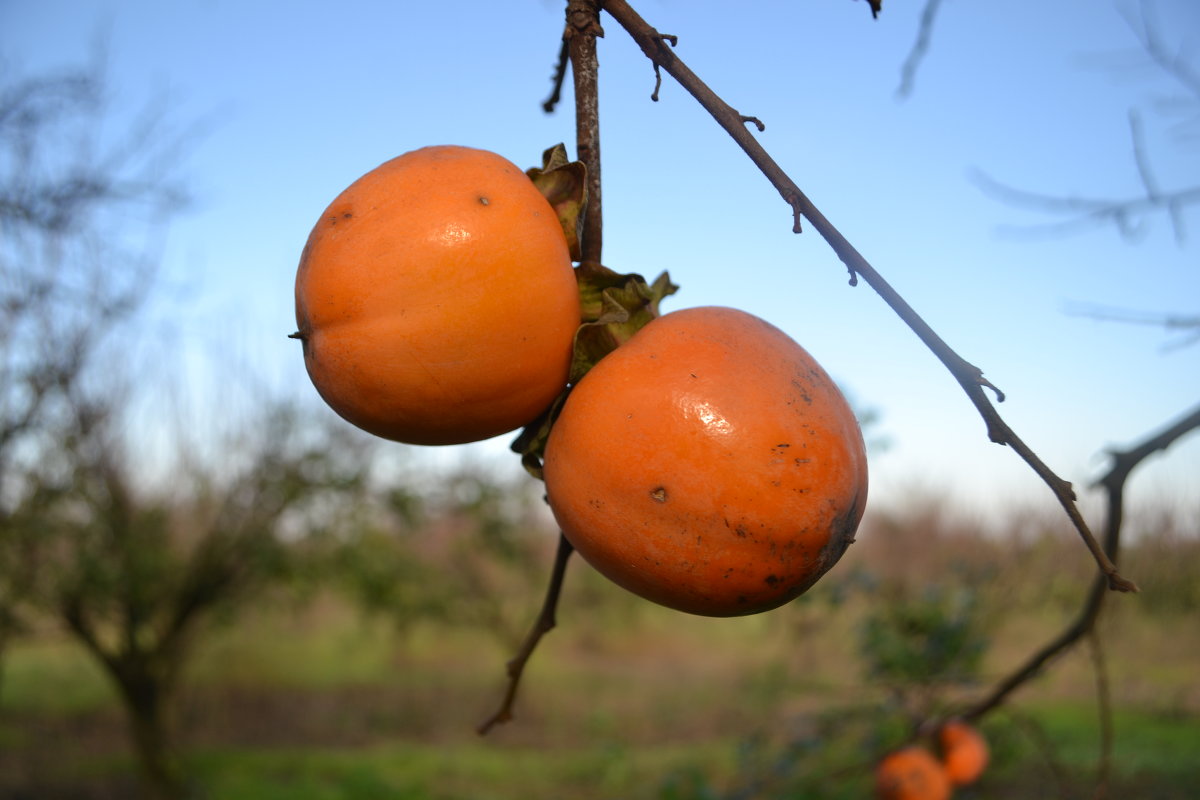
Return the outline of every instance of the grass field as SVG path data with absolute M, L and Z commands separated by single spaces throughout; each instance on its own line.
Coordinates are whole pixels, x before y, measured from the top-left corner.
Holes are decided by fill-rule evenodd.
M 535 612 L 539 587 L 534 587 L 506 631 L 428 622 L 399 627 L 385 617 L 364 617 L 338 597 L 324 594 L 301 605 L 275 601 L 200 639 L 177 707 L 178 748 L 197 796 L 219 800 L 361 800 L 549 800 L 712 800 L 716 798 L 870 797 L 870 757 L 903 734 L 885 691 L 865 673 L 859 651 L 860 620 L 879 600 L 863 589 L 839 600 L 838 588 L 856 574 L 854 559 L 807 598 L 770 614 L 727 621 L 690 617 L 636 602 L 574 563 L 555 630 L 544 640 L 525 677 L 514 721 L 481 738 L 474 731 L 502 696 L 504 663 L 515 647 L 513 636 Z M 0 701 L 0 798 L 126 798 L 136 791 L 135 773 L 118 704 L 102 674 L 72 642 L 51 631 L 20 641 L 7 658 Z M 1142 570 L 1143 596 L 1112 598 L 1102 628 L 1114 728 L 1106 796 L 1116 798 L 1200 798 L 1200 630 L 1194 611 L 1163 605 Z M 1101 731 L 1092 658 L 1085 646 L 1068 653 L 983 723 L 995 757 L 986 777 L 959 798 L 1093 798 L 1101 762 Z M 1079 570 L 1059 570 L 1034 548 L 1011 560 L 1020 577 L 1003 572 L 989 579 L 990 642 L 978 684 L 955 687 L 959 697 L 975 697 L 1070 620 L 1076 595 L 1057 583 L 1085 587 L 1090 573 L 1080 551 L 1068 549 Z M 948 561 L 921 567 L 954 572 Z M 1016 590 L 1031 584 L 1042 588 L 1031 595 Z

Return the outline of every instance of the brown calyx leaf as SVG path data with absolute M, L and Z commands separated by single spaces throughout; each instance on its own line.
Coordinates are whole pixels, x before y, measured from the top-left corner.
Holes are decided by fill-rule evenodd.
M 543 167 L 527 169 L 526 174 L 555 210 L 568 243 L 572 261 L 578 261 L 581 257 L 580 242 L 582 237 L 583 213 L 587 200 L 587 168 L 583 162 L 569 160 L 565 146 L 560 143 L 543 152 Z
M 581 302 L 581 324 L 576 333 L 567 387 L 543 414 L 526 426 L 511 446 L 512 450 L 521 455 L 523 466 L 534 477 L 542 479 L 543 454 L 553 425 L 572 387 L 600 360 L 632 337 L 635 333 L 660 314 L 659 306 L 662 299 L 676 292 L 679 287 L 671 283 L 668 272 L 663 272 L 651 284 L 637 273 L 621 274 L 598 264 L 583 262 L 575 270 Z

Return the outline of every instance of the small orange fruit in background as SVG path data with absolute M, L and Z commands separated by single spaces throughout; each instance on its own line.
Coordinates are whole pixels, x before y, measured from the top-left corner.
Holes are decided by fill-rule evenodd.
M 568 541 L 602 574 L 635 594 L 674 609 L 713 617 L 751 614 L 780 606 L 805 591 L 838 560 L 853 538 L 868 496 L 866 456 L 858 422 L 836 385 L 811 356 L 779 329 L 748 313 L 728 308 L 706 307 L 676 311 L 654 319 L 592 368 L 569 394 L 545 446 L 544 476 L 548 502 Z
M 876 797 L 880 800 L 948 800 L 952 794 L 952 786 L 950 780 L 939 761 L 925 748 L 915 745 L 911 745 L 891 753 L 879 762 L 875 771 Z
M 953 783 L 959 787 L 975 782 L 983 773 L 989 761 L 989 750 L 986 740 L 977 729 L 961 720 L 949 720 L 938 731 L 938 742 L 942 752 L 942 762 L 946 772 Z
M 436 445 L 476 441 L 517 429 L 539 415 L 565 388 L 574 334 L 580 323 L 580 303 L 566 239 L 554 210 L 521 169 L 493 152 L 457 146 L 435 146 L 412 151 L 387 162 L 358 179 L 329 205 L 311 232 L 299 263 L 295 289 L 296 315 L 308 373 L 323 399 L 346 420 L 378 436 L 408 443 Z

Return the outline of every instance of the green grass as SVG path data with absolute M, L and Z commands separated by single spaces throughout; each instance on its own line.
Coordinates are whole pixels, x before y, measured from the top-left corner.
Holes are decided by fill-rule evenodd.
M 3 666 L 3 683 L 0 687 L 0 708 L 24 711 L 39 711 L 49 714 L 81 713 L 111 706 L 114 701 L 111 683 L 97 663 L 86 656 L 75 642 L 59 637 L 49 637 L 21 642 L 7 657 Z
M 515 748 L 496 747 L 482 742 L 452 747 L 405 743 L 350 750 L 319 750 L 307 749 L 254 752 L 236 751 L 204 753 L 190 760 L 205 795 L 230 800 L 372 800 L 379 797 L 400 800 L 547 800 L 568 797 L 585 800 L 620 797 L 656 797 L 659 777 L 704 755 L 703 749 L 672 747 L 632 750 L 616 747 L 572 749 L 535 747 Z M 723 746 L 706 755 L 709 760 L 724 758 Z

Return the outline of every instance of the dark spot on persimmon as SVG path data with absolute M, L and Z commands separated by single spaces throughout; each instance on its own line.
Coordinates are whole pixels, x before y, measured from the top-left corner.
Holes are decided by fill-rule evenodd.
M 479 196 L 478 200 L 480 204 L 486 206 L 490 204 L 490 200 L 485 196 Z
M 665 487 L 660 486 L 650 491 L 650 497 L 655 501 L 661 503 L 665 503 L 667 499 L 667 492 Z
M 767 576 L 764 580 L 767 584 L 771 586 L 775 586 L 781 579 L 776 576 L 772 574 Z

